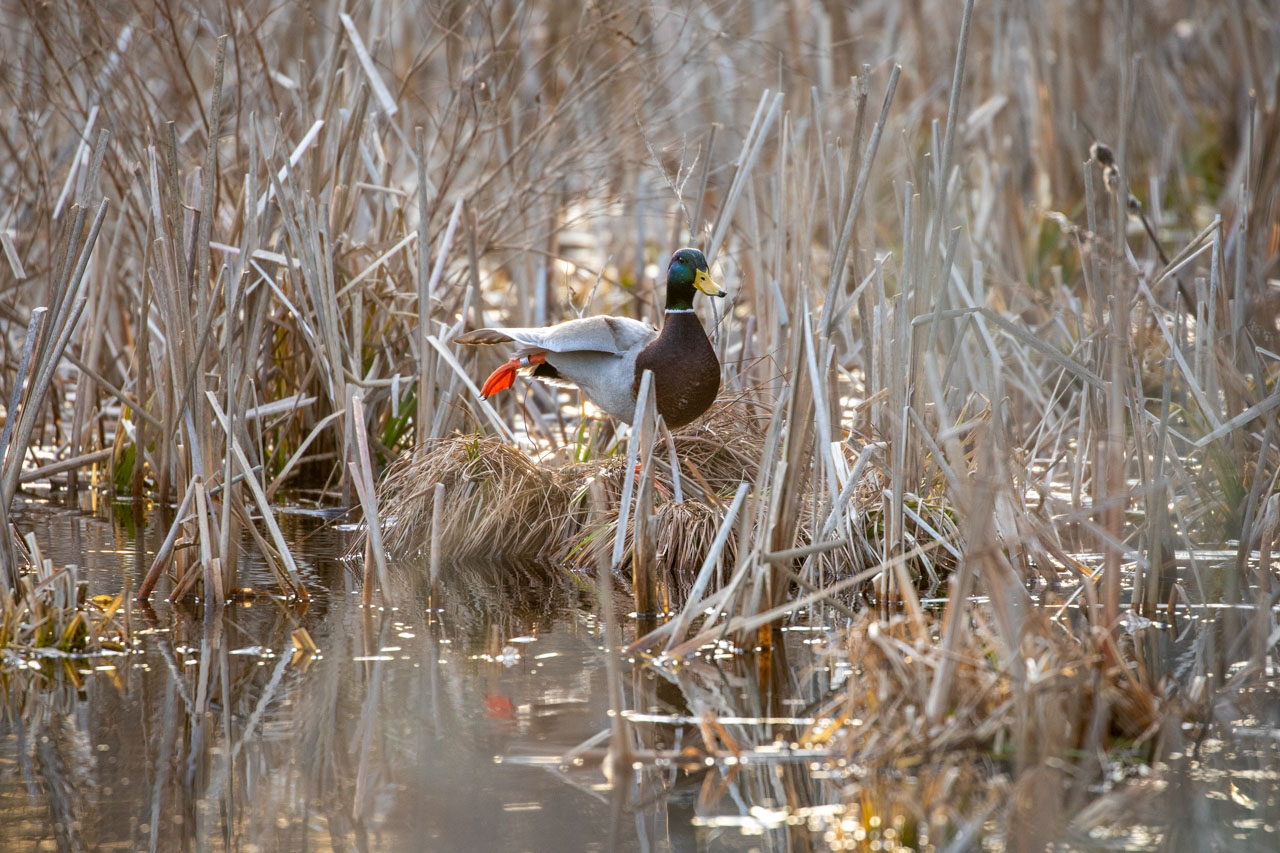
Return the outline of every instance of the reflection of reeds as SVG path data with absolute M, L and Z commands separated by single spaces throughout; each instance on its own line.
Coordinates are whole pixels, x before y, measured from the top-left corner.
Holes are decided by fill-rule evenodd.
M 637 645 L 685 657 L 724 631 L 743 648 L 769 647 L 772 624 L 803 601 L 847 615 L 866 579 L 886 621 L 899 609 L 922 625 L 916 587 L 945 589 L 951 600 L 918 714 L 936 726 L 972 684 L 958 667 L 969 624 L 964 599 L 983 595 L 1003 653 L 1061 630 L 1026 587 L 1072 577 L 1088 630 L 1107 637 L 1131 609 L 1150 617 L 1182 593 L 1170 580 L 1171 553 L 1188 553 L 1194 598 L 1254 606 L 1214 655 L 1249 647 L 1248 677 L 1275 663 L 1272 559 L 1280 529 L 1275 301 L 1280 128 L 1271 28 L 1248 25 L 1241 11 L 1120 3 L 1083 17 L 1072 3 L 990 3 L 969 17 L 956 3 L 696 4 L 678 9 L 536 0 L 521 4 L 438 4 L 280 15 L 256 3 L 166 5 L 162 28 L 129 7 L 95 15 L 74 4 L 9 4 L 0 43 L 8 63 L 0 122 L 4 286 L 5 424 L 0 443 L 0 545 L 9 625 L 47 577 L 30 572 L 6 516 L 24 472 L 47 481 L 94 469 L 109 490 L 180 507 L 144 586 L 220 600 L 236 588 L 242 532 L 264 553 L 287 593 L 306 594 L 269 506 L 288 490 L 381 513 L 393 553 L 413 553 L 436 536 L 435 558 L 531 556 L 581 563 L 606 538 L 665 578 L 680 617 Z M 733 302 L 701 311 L 720 356 L 728 404 L 672 439 L 642 427 L 638 461 L 687 502 L 630 501 L 634 458 L 610 457 L 601 431 L 535 383 L 483 402 L 473 386 L 488 357 L 452 346 L 458 332 L 493 322 L 527 326 L 607 310 L 656 319 L 656 282 L 645 268 L 685 241 L 704 246 Z M 1206 567 L 1194 546 L 1236 540 L 1234 566 Z M 417 446 L 417 455 L 390 473 L 377 506 L 368 492 L 376 468 Z M 604 486 L 608 520 L 593 518 L 584 495 L 592 477 Z M 57 607 L 67 614 L 78 592 L 62 578 Z M 511 445 L 526 435 L 539 447 L 539 465 Z M 1098 573 L 1071 555 L 1080 549 L 1103 555 Z M 1114 723 L 1111 709 L 1084 721 L 1101 733 Z M 1109 656 L 1107 643 L 1080 635 L 1080 647 Z

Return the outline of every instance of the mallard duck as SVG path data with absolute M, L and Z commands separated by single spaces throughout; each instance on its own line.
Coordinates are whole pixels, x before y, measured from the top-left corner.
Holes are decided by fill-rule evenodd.
M 631 422 L 644 369 L 653 371 L 656 406 L 669 428 L 686 425 L 706 411 L 714 401 L 720 386 L 720 364 L 692 305 L 696 292 L 722 297 L 727 294 L 712 283 L 703 252 L 685 247 L 674 254 L 668 266 L 665 317 L 661 332 L 645 323 L 624 317 L 598 316 L 571 320 L 544 328 L 479 329 L 456 338 L 457 343 L 469 345 L 515 343 L 520 346 L 511 360 L 493 372 L 480 391 L 485 398 L 511 387 L 518 371 L 531 367 L 531 375 L 557 385 L 580 388 L 594 404 L 622 422 Z

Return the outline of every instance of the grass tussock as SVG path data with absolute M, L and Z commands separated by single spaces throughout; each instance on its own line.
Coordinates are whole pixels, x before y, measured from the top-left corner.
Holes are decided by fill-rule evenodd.
M 472 559 L 553 560 L 566 557 L 592 567 L 588 546 L 603 530 L 591 525 L 587 491 L 594 481 L 603 484 L 604 510 L 616 516 L 625 480 L 635 472 L 623 454 L 615 454 L 557 467 L 536 462 L 523 448 L 492 438 L 459 435 L 433 440 L 390 466 L 379 486 L 379 504 L 384 513 L 383 537 L 388 550 L 397 560 L 429 551 L 436 483 L 444 483 L 446 496 L 439 532 L 440 549 L 444 558 L 462 563 Z M 682 493 L 692 498 L 684 504 L 662 503 L 658 517 L 668 519 L 666 545 L 671 567 L 695 565 L 694 555 L 705 554 L 705 544 L 695 528 L 683 526 L 678 519 L 719 519 L 715 511 L 738 484 L 755 476 L 764 435 L 744 404 L 723 401 L 697 422 L 673 433 Z M 675 486 L 669 465 L 662 461 L 655 478 L 670 491 Z
M 560 547 L 560 535 L 568 515 L 569 491 L 548 471 L 533 463 L 524 451 L 495 438 L 457 436 L 433 440 L 393 466 L 382 481 L 380 506 L 384 516 L 383 535 L 387 549 L 397 560 L 429 552 L 434 528 L 442 554 L 455 561 L 531 560 L 549 553 Z M 443 484 L 444 500 L 436 506 L 436 484 Z
M 18 591 L 0 590 L 0 673 L 29 669 L 47 671 L 49 666 L 62 671 L 77 685 L 81 680 L 74 658 L 106 650 L 123 652 L 128 635 L 127 612 L 123 594 L 89 596 L 87 584 L 81 580 L 75 567 L 56 569 L 50 560 L 43 557 L 37 543 L 28 536 L 29 558 L 37 570 L 21 575 Z
M 1143 764 L 1168 747 L 1164 735 L 1203 714 L 1184 698 L 1171 699 L 1133 653 L 1133 646 L 1085 631 L 1078 635 L 1042 613 L 1029 613 L 1016 645 L 1010 646 L 987 608 L 971 605 L 949 614 L 966 622 L 959 644 L 951 650 L 952 690 L 939 707 L 935 674 L 947 664 L 937 644 L 941 627 L 931 614 L 882 620 L 866 615 L 852 624 L 843 653 L 856 666 L 841 697 L 816 714 L 822 719 L 801 738 L 805 743 L 827 747 L 858 771 L 846 778 L 844 801 L 860 837 L 867 841 L 885 836 L 876 828 L 895 827 L 900 835 L 943 842 L 991 820 L 1007 838 L 1059 838 L 1081 802 L 1052 804 L 1047 798 L 1060 797 L 1067 777 L 1101 782 L 1101 765 L 1109 760 L 1120 766 Z
M 634 478 L 635 464 L 620 452 L 558 467 L 538 462 L 519 447 L 479 436 L 454 436 L 433 441 L 391 466 L 379 487 L 384 544 L 394 560 L 429 555 L 434 523 L 441 558 L 458 563 L 479 560 L 545 561 L 592 572 L 598 564 L 597 551 L 615 538 L 625 484 Z M 661 489 L 656 496 L 652 524 L 653 552 L 662 584 L 672 602 L 683 603 L 718 534 L 737 486 L 756 482 L 768 438 L 766 421 L 748 399 L 723 400 L 698 421 L 671 434 L 677 465 L 674 476 L 665 444 L 655 450 L 654 479 Z M 873 467 L 853 486 L 847 537 L 839 547 L 822 552 L 811 563 L 793 562 L 809 576 L 827 582 L 876 564 L 885 552 L 884 477 Z M 911 542 L 927 542 L 956 535 L 954 519 L 944 504 L 913 497 L 911 506 L 917 517 L 908 523 Z M 933 592 L 955 564 L 948 551 L 938 549 L 910 561 L 909 573 L 921 590 Z M 735 530 L 715 557 L 715 576 L 724 581 L 738 561 L 738 534 Z M 816 527 L 813 509 L 804 509 L 797 521 L 794 545 L 811 545 Z M 627 520 L 621 569 L 634 559 L 634 516 Z M 436 484 L 445 485 L 440 517 L 433 522 Z M 589 506 L 592 484 L 600 484 L 601 507 Z M 786 490 L 807 493 L 804 483 L 787 482 Z M 749 539 L 762 534 L 748 530 Z

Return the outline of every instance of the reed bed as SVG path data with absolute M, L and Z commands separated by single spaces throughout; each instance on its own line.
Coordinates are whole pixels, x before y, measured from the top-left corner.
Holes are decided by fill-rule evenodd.
M 1277 663 L 1273 557 L 1280 517 L 1274 305 L 1280 189 L 1277 17 L 1270 9 L 1190 4 L 954 3 L 595 5 L 568 3 L 313 6 L 297 16 L 258 2 L 111 9 L 5 0 L 1 179 L 10 192 L 0 211 L 4 423 L 2 515 L 25 477 L 77 493 L 82 470 L 107 463 L 109 492 L 178 509 L 143 590 L 222 602 L 235 587 L 243 542 L 266 553 L 286 596 L 308 595 L 270 508 L 283 497 L 356 505 L 384 542 L 365 583 L 389 587 L 383 551 L 466 557 L 486 551 L 569 559 L 619 568 L 643 613 L 670 607 L 669 621 L 631 646 L 675 666 L 719 638 L 767 651 L 781 621 L 814 606 L 851 610 L 850 593 L 870 587 L 882 619 L 904 613 L 916 638 L 928 623 L 917 589 L 948 593 L 934 645 L 901 675 L 928 727 L 1007 677 L 1010 695 L 1038 697 L 1012 651 L 1041 642 L 1046 667 L 1092 671 L 1094 739 L 1149 712 L 1102 700 L 1121 623 L 1184 599 L 1253 607 L 1231 640 L 1256 675 Z M 729 301 L 698 308 L 722 362 L 726 407 L 673 437 L 676 466 L 649 402 L 624 437 L 581 417 L 584 405 L 530 383 L 486 402 L 475 387 L 494 357 L 452 344 L 459 333 L 488 324 L 535 325 L 605 311 L 658 319 L 664 259 L 685 242 L 702 246 Z M 963 666 L 973 596 L 984 597 L 1002 671 Z M 5 584 L 16 602 L 25 563 L 1 514 Z M 1042 768 L 1075 737 L 1065 722 L 1029 761 Z M 1048 614 L 1046 602 L 1065 578 L 1077 584 L 1071 608 Z M 1232 564 L 1210 568 L 1196 551 L 1235 541 Z M 653 473 L 669 490 L 679 482 L 683 503 L 654 497 Z M 1029 733 L 974 717 L 962 727 Z M 588 505 L 592 479 L 605 484 L 602 508 Z
M 1009 470 L 996 527 L 1022 574 L 1061 570 L 1054 552 L 1112 542 L 1116 558 L 1156 542 L 1232 536 L 1255 523 L 1268 495 L 1268 369 L 1242 335 L 1265 326 L 1265 278 L 1276 253 L 1264 233 L 1276 189 L 1265 153 L 1271 96 L 1223 98 L 1242 57 L 1262 56 L 1255 31 L 1146 9 L 1082 16 L 1056 7 L 1037 26 L 1005 7 L 978 15 L 966 36 L 977 59 L 946 68 L 930 46 L 955 43 L 960 10 L 900 19 L 892 4 L 868 4 L 849 16 L 789 8 L 725 18 L 709 9 L 634 18 L 549 2 L 512 11 L 441 4 L 407 29 L 387 10 L 354 17 L 329 6 L 296 21 L 250 4 L 206 18 L 187 6 L 166 6 L 161 30 L 67 6 L 44 16 L 14 3 L 13 56 L 21 56 L 6 116 L 34 110 L 44 123 L 8 126 L 6 179 L 19 203 L 6 213 L 8 368 L 25 418 L 4 458 L 10 499 L 23 465 L 75 493 L 81 467 L 108 462 L 116 493 L 181 505 L 174 542 L 200 543 L 194 568 L 163 562 L 179 592 L 234 589 L 240 539 L 263 540 L 287 594 L 306 594 L 270 520 L 269 502 L 293 487 L 348 504 L 395 454 L 459 429 L 528 440 L 568 460 L 596 453 L 541 391 L 485 405 L 473 391 L 485 357 L 449 346 L 452 336 L 487 321 L 527 325 L 605 309 L 656 318 L 656 266 L 681 241 L 703 244 L 732 295 L 728 314 L 710 316 L 728 393 L 756 403 L 766 440 L 751 482 L 781 503 L 752 507 L 775 552 L 805 542 L 800 517 L 818 517 L 819 535 L 843 530 L 861 566 L 913 547 L 922 510 L 951 521 L 977 434 L 990 429 Z M 858 538 L 848 479 L 849 458 L 886 483 L 873 537 Z M 716 82 L 767 43 L 788 57 L 781 91 L 748 74 Z M 1121 508 L 1150 498 L 1134 482 L 1161 483 L 1169 504 L 1126 533 Z M 22 368 L 18 340 L 45 304 L 56 322 L 33 333 L 32 368 Z M 1053 76 L 1026 56 L 1072 55 L 1077 76 Z M 1136 35 L 1165 48 L 1137 68 L 1129 59 Z M 892 50 L 869 35 L 906 24 Z M 153 92 L 149 68 L 178 70 Z M 849 51 L 831 49 L 853 31 L 868 34 Z M 313 57 L 289 52 L 288 44 L 324 46 Z M 1199 111 L 1194 123 L 1167 105 L 1185 103 Z M 55 374 L 60 396 L 41 403 Z M 1026 86 L 1043 78 L 1047 101 Z
M 1053 806 L 1050 801 L 1070 789 L 1063 776 L 1094 776 L 1099 755 L 1121 767 L 1145 764 L 1150 755 L 1186 747 L 1186 735 L 1208 710 L 1183 696 L 1165 696 L 1166 685 L 1111 639 L 1074 635 L 1070 628 L 1038 614 L 1028 621 L 1019 643 L 1011 648 L 985 608 L 969 607 L 961 614 L 968 624 L 956 648 L 955 697 L 944 719 L 934 722 L 922 711 L 929 706 L 933 682 L 928 676 L 938 665 L 933 636 L 941 626 L 931 617 L 882 620 L 868 614 L 856 622 L 849 635 L 847 653 L 858 666 L 844 695 L 814 713 L 821 721 L 802 735 L 801 743 L 826 746 L 857 770 L 847 774 L 846 789 L 853 825 L 845 823 L 842 838 L 862 841 L 854 849 L 865 849 L 889 829 L 919 845 L 955 837 L 988 821 L 1015 845 L 1031 849 L 1064 837 L 1084 798 Z M 899 782 L 906 767 L 917 777 L 910 786 Z M 930 666 L 915 664 L 922 657 Z

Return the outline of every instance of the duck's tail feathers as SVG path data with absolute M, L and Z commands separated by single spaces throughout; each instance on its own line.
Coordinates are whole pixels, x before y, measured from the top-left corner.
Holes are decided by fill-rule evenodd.
M 515 340 L 499 329 L 482 328 L 459 336 L 454 339 L 455 343 L 466 345 L 488 345 L 511 342 Z
M 512 387 L 518 370 L 528 367 L 545 363 L 545 352 L 538 352 L 512 359 L 495 370 L 486 380 L 481 390 L 481 395 L 486 398 Z

